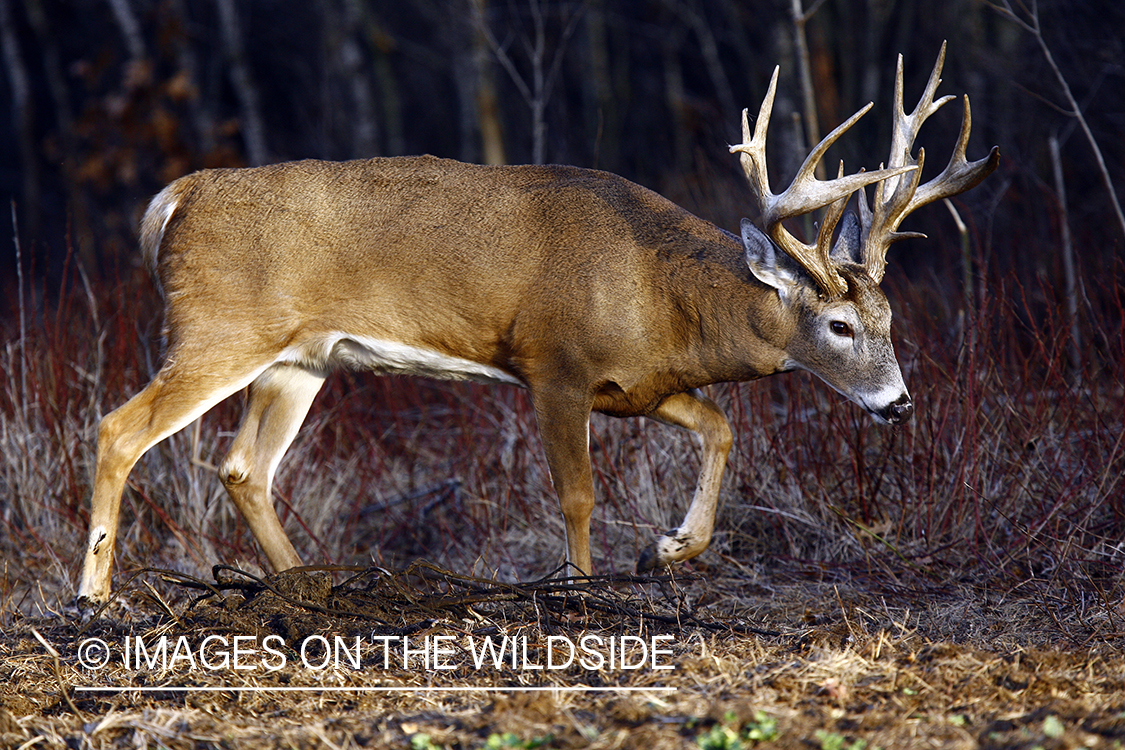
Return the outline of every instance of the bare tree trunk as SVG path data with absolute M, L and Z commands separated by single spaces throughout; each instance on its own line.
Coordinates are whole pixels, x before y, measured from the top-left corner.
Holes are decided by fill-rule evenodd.
M 58 141 L 61 151 L 61 169 L 66 197 L 66 211 L 72 226 L 71 234 L 81 262 L 88 267 L 97 267 L 99 256 L 96 243 L 92 240 L 91 213 L 82 192 L 78 187 L 76 175 L 81 158 L 75 132 L 75 119 L 66 80 L 65 68 L 59 52 L 57 29 L 48 17 L 41 0 L 25 0 L 24 7 L 42 58 L 42 66 L 54 109 Z M 29 213 L 33 220 L 25 222 L 25 226 L 33 232 L 30 236 L 39 237 L 38 210 Z
M 342 38 L 338 50 L 341 72 L 346 84 L 350 86 L 353 105 L 352 116 L 352 156 L 368 157 L 377 154 L 378 126 L 374 112 L 370 80 L 365 70 L 363 53 L 358 37 L 362 30 L 363 4 L 358 0 L 343 0 L 343 11 Z
M 242 118 L 242 131 L 247 151 L 248 161 L 254 165 L 266 164 L 270 160 L 265 141 L 264 127 L 261 119 L 258 92 L 251 76 L 244 52 L 240 27 L 234 0 L 216 0 L 225 52 L 231 68 L 230 73 L 232 85 L 239 100 Z
M 125 42 L 131 61 L 139 61 L 147 58 L 146 48 L 140 24 L 137 19 L 129 0 L 108 0 Z
M 33 219 L 26 228 L 35 237 L 39 230 L 38 206 L 40 202 L 41 177 L 36 145 L 34 112 L 32 106 L 29 78 L 16 32 L 9 0 L 0 0 L 0 46 L 11 92 L 12 104 L 11 116 L 13 126 L 18 138 L 23 182 L 21 194 L 25 215 Z
M 678 24 L 672 24 L 662 49 L 663 54 L 664 92 L 665 104 L 669 111 L 674 124 L 673 133 L 673 163 L 678 173 L 688 170 L 694 144 L 689 141 L 686 119 L 686 98 L 682 68 L 679 51 L 683 36 L 682 29 Z
M 481 153 L 484 164 L 499 165 L 508 163 L 505 148 L 501 122 L 499 101 L 496 90 L 495 79 L 487 61 L 478 57 L 477 104 L 481 142 Z
M 802 0 L 791 0 L 790 9 L 793 25 L 795 53 L 801 87 L 805 142 L 803 146 L 802 153 L 810 149 L 821 140 L 818 114 L 812 78 L 810 58 L 805 27 L 812 15 L 820 6 L 821 2 L 817 2 L 807 13 L 802 8 Z M 826 171 L 823 160 L 816 165 L 816 175 L 820 180 L 825 178 Z
M 717 41 L 706 18 L 685 2 L 665 0 L 670 10 L 680 17 L 683 22 L 690 27 L 699 41 L 701 54 L 723 111 L 732 115 L 740 111 L 735 102 L 735 98 L 720 55 Z
M 530 6 L 533 18 L 534 38 L 530 52 L 532 67 L 532 90 L 533 94 L 528 102 L 532 112 L 533 156 L 533 164 L 543 164 L 545 160 L 547 130 L 545 116 L 548 92 L 544 89 L 546 79 L 544 69 L 546 45 L 545 32 L 545 20 L 540 0 L 530 0 Z
M 576 12 L 568 19 L 549 65 L 547 58 L 546 21 L 543 0 L 529 0 L 533 30 L 531 39 L 523 39 L 532 70 L 530 81 L 521 74 L 505 47 L 498 42 L 489 26 L 484 2 L 474 3 L 475 22 L 480 32 L 486 39 L 497 59 L 508 73 L 531 112 L 532 124 L 532 163 L 543 164 L 546 156 L 546 109 L 559 73 L 567 42 L 574 30 L 581 15 L 580 11 Z
M 620 121 L 619 110 L 614 99 L 614 82 L 608 56 L 609 44 L 607 30 L 605 0 L 589 0 L 587 7 L 586 31 L 589 75 L 593 100 L 591 109 L 597 119 L 595 126 L 596 135 L 592 166 L 614 170 L 618 169 Z
M 44 71 L 58 123 L 59 134 L 63 144 L 64 159 L 74 160 L 74 119 L 56 35 L 48 25 L 48 18 L 40 0 L 27 0 L 24 4 L 25 11 L 36 36 L 42 55 Z
M 1072 383 L 1078 384 L 1081 376 L 1082 365 L 1081 354 L 1081 335 L 1078 323 L 1077 279 L 1072 242 L 1069 226 L 1067 199 L 1057 136 L 1053 135 L 1049 139 L 1049 147 L 1051 155 L 1056 191 L 1060 209 L 1060 221 L 1065 281 L 1065 295 L 1070 328 L 1069 357 L 1070 378 Z
M 488 41 L 478 22 L 474 27 L 472 38 L 472 63 L 475 74 L 475 104 L 481 144 L 481 160 L 487 164 L 498 165 L 507 163 L 500 117 L 499 101 L 489 53 Z M 474 18 L 484 20 L 485 0 L 470 0 Z
M 390 52 L 393 44 L 389 34 L 385 34 L 381 31 L 375 29 L 372 33 L 384 40 L 374 45 L 374 67 L 378 90 L 381 94 L 382 103 L 381 112 L 385 135 L 385 152 L 390 155 L 401 155 L 407 153 L 407 143 L 401 98 Z
M 213 153 L 216 143 L 216 135 L 215 118 L 213 112 L 207 104 L 201 90 L 201 70 L 198 58 L 189 39 L 183 39 L 177 45 L 176 53 L 179 66 L 188 77 L 191 85 L 197 88 L 198 93 L 190 97 L 188 103 L 189 113 L 197 142 L 196 153 L 206 159 Z M 189 22 L 185 0 L 170 0 L 171 11 L 178 17 L 180 25 L 186 28 Z
M 948 198 L 944 198 L 942 202 L 948 209 L 957 227 L 960 244 L 962 267 L 962 306 L 957 315 L 957 326 L 958 334 L 963 346 L 967 332 L 970 338 L 970 346 L 975 346 L 977 331 L 977 326 L 966 325 L 966 319 L 975 319 L 977 311 L 975 301 L 973 259 L 968 228 L 964 222 L 952 201 Z

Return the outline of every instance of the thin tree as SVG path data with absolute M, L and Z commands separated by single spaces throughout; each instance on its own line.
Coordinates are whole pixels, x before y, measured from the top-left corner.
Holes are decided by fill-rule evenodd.
M 820 141 L 820 129 L 812 79 L 810 55 L 807 41 L 806 26 L 809 20 L 822 5 L 825 0 L 817 0 L 807 11 L 802 8 L 803 0 L 791 0 L 790 11 L 794 29 L 794 41 L 802 93 L 802 103 L 805 121 L 805 143 L 810 147 Z M 824 179 L 826 170 L 823 162 L 817 164 L 816 174 L 819 179 Z
M 261 116 L 258 91 L 250 72 L 244 49 L 240 24 L 234 0 L 216 0 L 219 13 L 222 37 L 226 55 L 230 64 L 231 81 L 240 104 L 242 116 L 242 131 L 246 146 L 248 159 L 252 165 L 266 164 L 269 160 L 268 152 L 265 142 L 265 131 Z
M 1063 91 L 1069 106 L 1068 114 L 1077 120 L 1094 153 L 1102 179 L 1115 211 L 1124 238 L 1125 236 L 1125 218 L 1112 181 L 1104 160 L 1102 153 L 1081 109 L 1053 56 L 1043 36 L 1038 11 L 1038 0 L 1030 0 L 1030 7 L 1017 0 L 1026 18 L 1015 11 L 1010 0 L 1002 0 L 1002 5 L 990 4 L 996 11 L 1014 22 L 1034 37 Z
M 562 34 L 549 61 L 544 4 L 543 0 L 527 0 L 532 22 L 532 36 L 523 38 L 525 52 L 531 64 L 530 80 L 520 72 L 508 51 L 508 44 L 499 42 L 493 33 L 487 21 L 483 2 L 472 4 L 474 21 L 488 43 L 497 59 L 508 74 L 530 110 L 532 117 L 532 162 L 539 165 L 545 163 L 547 125 L 546 120 L 546 107 L 557 81 L 567 42 L 573 33 L 582 14 L 581 8 L 568 18 Z

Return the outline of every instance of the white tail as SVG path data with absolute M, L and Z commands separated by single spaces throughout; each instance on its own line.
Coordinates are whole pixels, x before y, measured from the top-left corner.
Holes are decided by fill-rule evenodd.
M 823 152 L 856 118 L 849 120 L 814 150 L 791 187 L 778 197 L 770 193 L 763 151 L 776 74 L 752 138 L 744 117 L 743 162 L 774 242 L 745 220 L 740 238 L 613 174 L 569 167 L 484 167 L 425 157 L 331 163 L 308 161 L 248 169 L 202 171 L 173 182 L 153 200 L 143 220 L 141 245 L 166 298 L 167 361 L 144 391 L 104 418 L 100 427 L 89 539 L 78 597 L 86 603 L 108 598 L 121 493 L 131 468 L 144 452 L 241 388 L 250 389 L 241 427 L 219 476 L 276 570 L 302 564 L 272 507 L 273 474 L 328 373 L 335 367 L 506 383 L 528 388 L 565 522 L 569 560 L 580 572 L 592 571 L 588 524 L 595 497 L 587 442 L 590 412 L 647 417 L 690 430 L 702 438 L 703 454 L 698 486 L 684 522 L 649 545 L 638 564 L 640 571 L 691 558 L 707 548 L 732 435 L 724 415 L 696 389 L 715 382 L 748 380 L 798 368 L 810 370 L 883 422 L 902 423 L 913 411 L 890 341 L 890 308 L 878 287 L 885 250 L 903 216 L 919 204 L 972 187 L 996 167 L 998 155 L 967 165 L 968 111 L 952 165 L 938 179 L 916 190 L 919 171 L 909 152 L 919 124 L 932 111 L 940 58 L 917 115 L 896 115 L 896 141 L 887 169 L 822 182 L 811 175 Z M 784 218 L 831 205 L 816 244 L 804 246 L 780 225 Z M 897 181 L 895 190 L 878 190 L 874 212 L 861 200 L 861 217 L 847 216 L 833 246 L 832 232 L 851 193 L 879 180 Z

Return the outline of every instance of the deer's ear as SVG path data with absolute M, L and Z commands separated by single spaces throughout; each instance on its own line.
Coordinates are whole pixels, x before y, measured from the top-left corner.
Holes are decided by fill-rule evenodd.
M 741 222 L 742 239 L 745 251 L 745 259 L 750 270 L 758 280 L 774 288 L 784 297 L 790 294 L 799 282 L 800 273 L 793 261 L 748 219 L 743 218 Z
M 862 265 L 861 229 L 860 220 L 854 212 L 849 210 L 841 220 L 839 233 L 831 251 L 831 259 L 838 263 L 849 263 Z

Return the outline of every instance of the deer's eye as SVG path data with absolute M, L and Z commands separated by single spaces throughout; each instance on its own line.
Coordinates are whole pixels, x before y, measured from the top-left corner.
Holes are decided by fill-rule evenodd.
M 830 330 L 836 335 L 850 338 L 855 336 L 852 328 L 848 323 L 841 321 L 832 321 L 830 324 Z

